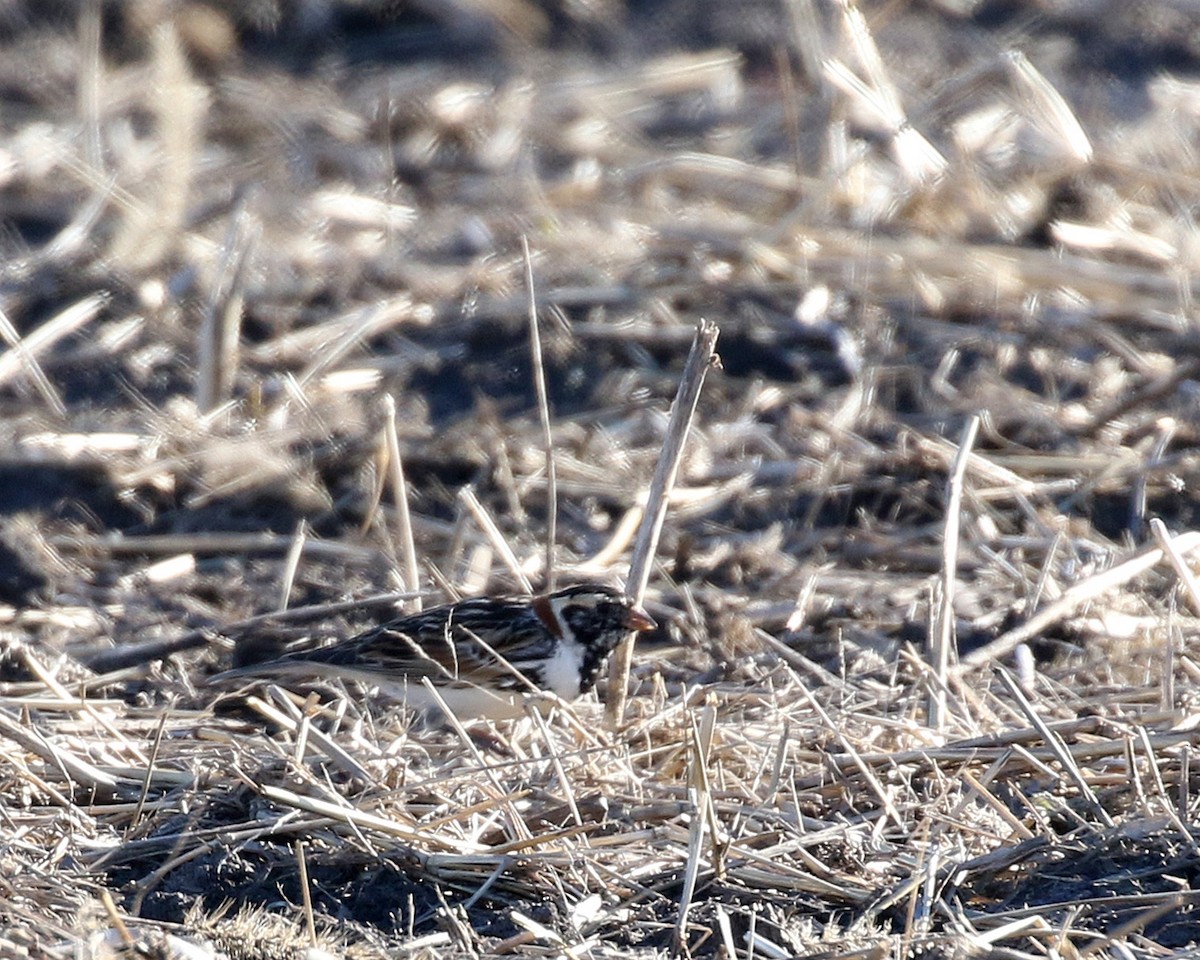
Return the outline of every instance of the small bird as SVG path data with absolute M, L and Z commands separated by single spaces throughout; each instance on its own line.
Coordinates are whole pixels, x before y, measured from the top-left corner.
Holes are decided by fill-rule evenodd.
M 380 689 L 420 711 L 436 710 L 436 702 L 422 682 L 426 677 L 456 716 L 512 717 L 522 712 L 523 693 L 550 692 L 569 702 L 593 687 L 604 661 L 627 633 L 654 629 L 655 619 L 613 587 L 588 582 L 539 596 L 467 599 L 398 618 L 326 647 L 286 654 L 280 658 L 230 670 L 212 677 L 213 681 L 248 676 L 321 678 L 354 681 Z

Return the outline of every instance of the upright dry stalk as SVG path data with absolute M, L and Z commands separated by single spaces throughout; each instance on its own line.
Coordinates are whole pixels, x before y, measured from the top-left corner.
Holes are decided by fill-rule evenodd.
M 688 795 L 692 808 L 692 816 L 673 944 L 676 956 L 686 956 L 688 919 L 701 866 L 706 828 L 710 834 L 710 842 L 716 842 L 713 832 L 711 777 L 708 766 L 715 723 L 716 712 L 712 706 L 706 706 L 700 713 L 699 722 L 691 716 L 691 756 L 688 768 Z
M 247 272 L 257 232 L 250 219 L 243 202 L 234 213 L 226 235 L 217 276 L 201 321 L 198 349 L 199 362 L 196 389 L 197 408 L 202 415 L 210 412 L 225 402 L 231 395 L 238 365 L 240 337 Z
M 715 347 L 719 332 L 716 324 L 706 320 L 700 320 L 671 410 L 664 444 L 653 476 L 641 525 L 633 548 L 626 593 L 635 602 L 640 604 L 648 581 L 651 563 L 657 546 L 665 516 L 670 492 L 675 482 L 684 443 L 689 430 L 707 371 L 716 362 Z M 615 726 L 623 720 L 633 648 L 633 636 L 629 635 L 619 644 L 610 663 L 609 678 L 608 721 Z
M 304 842 L 302 838 L 294 841 L 293 848 L 298 871 L 298 880 L 301 891 L 306 934 L 310 947 L 315 946 L 317 941 L 315 922 L 310 885 L 305 854 Z
M 292 542 L 286 555 L 283 575 L 281 583 L 278 610 L 283 612 L 287 609 L 289 600 L 293 587 L 307 537 L 307 525 L 305 519 L 300 519 L 294 529 Z
M 404 565 L 404 589 L 415 595 L 413 611 L 418 613 L 423 606 L 419 593 L 420 579 L 410 512 L 409 513 L 407 488 L 400 449 L 396 420 L 396 410 L 394 398 L 389 394 L 384 399 L 387 420 L 385 438 L 394 500 L 399 524 L 400 552 Z
M 104 64 L 101 49 L 103 30 L 101 3 L 97 0 L 86 0 L 79 5 L 77 25 L 80 60 L 77 82 L 76 93 L 81 124 L 84 132 L 83 143 L 84 160 L 97 177 L 103 175 L 103 157 L 101 131 L 101 94 Z
M 940 731 L 944 728 L 949 657 L 954 640 L 954 600 L 961 519 L 960 514 L 966 467 L 979 427 L 979 415 L 971 415 L 964 428 L 949 479 L 943 539 L 940 600 L 935 615 L 929 640 L 930 661 L 934 672 L 934 686 L 929 692 L 928 713 L 931 726 Z
M 173 252 L 185 232 L 193 174 L 198 164 L 205 138 L 204 121 L 209 107 L 210 97 L 208 87 L 193 73 L 173 20 L 168 17 L 151 29 L 148 41 L 153 72 L 150 82 L 144 86 L 144 105 L 153 118 L 155 141 L 161 160 L 153 174 L 138 190 L 139 202 L 123 208 L 126 216 L 114 235 L 111 248 L 112 257 L 128 270 L 147 269 L 158 264 Z
M 556 473 L 550 421 L 550 414 L 540 335 L 537 320 L 536 298 L 531 257 L 527 237 L 522 236 L 522 242 L 529 302 L 529 322 L 532 368 L 545 454 L 547 485 L 546 574 L 546 589 L 551 592 L 555 587 L 555 548 L 557 532 L 557 496 Z

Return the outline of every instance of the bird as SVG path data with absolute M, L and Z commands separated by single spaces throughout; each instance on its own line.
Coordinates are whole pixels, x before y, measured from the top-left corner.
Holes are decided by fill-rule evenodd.
M 275 659 L 228 670 L 209 679 L 215 682 L 244 677 L 331 679 L 356 682 L 379 690 L 422 713 L 431 714 L 439 707 L 423 681 L 427 678 L 456 717 L 507 718 L 523 713 L 524 693 L 549 693 L 569 702 L 592 689 L 607 657 L 627 634 L 655 629 L 657 623 L 645 610 L 611 585 L 584 583 L 536 596 L 482 597 L 460 600 L 394 619 L 327 646 L 288 653 Z

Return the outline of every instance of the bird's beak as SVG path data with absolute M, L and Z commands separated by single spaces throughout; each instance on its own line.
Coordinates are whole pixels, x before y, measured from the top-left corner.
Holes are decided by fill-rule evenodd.
M 631 606 L 627 612 L 623 624 L 627 628 L 632 631 L 643 632 L 654 629 L 657 625 L 656 621 L 640 606 Z

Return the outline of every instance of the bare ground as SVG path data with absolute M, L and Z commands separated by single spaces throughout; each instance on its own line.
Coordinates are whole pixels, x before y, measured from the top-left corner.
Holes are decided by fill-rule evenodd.
M 692 3 L 199 3 L 61 3 L 0 6 L 0 439 L 0 955 L 105 958 L 122 949 L 168 956 L 297 957 L 311 946 L 360 957 L 602 956 L 1184 956 L 1200 942 L 1197 741 L 1196 444 L 1200 359 L 1196 329 L 1200 20 L 1190 2 Z M 549 484 L 534 392 L 523 240 L 531 248 L 557 478 L 556 577 L 621 578 L 696 321 L 718 322 L 722 368 L 708 378 L 650 581 L 648 603 L 663 627 L 637 650 L 626 720 L 611 726 L 595 698 L 467 729 L 416 721 L 359 691 L 261 689 L 248 699 L 207 682 L 235 657 L 305 636 L 338 637 L 388 614 L 406 586 L 400 498 L 409 505 L 421 589 L 434 599 L 545 583 Z

